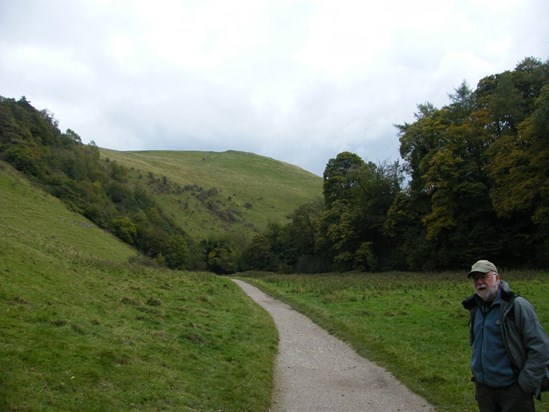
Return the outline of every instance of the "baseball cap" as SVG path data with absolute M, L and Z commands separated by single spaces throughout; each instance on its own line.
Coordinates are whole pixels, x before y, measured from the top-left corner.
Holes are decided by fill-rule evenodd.
M 473 264 L 471 268 L 471 270 L 468 275 L 468 278 L 471 278 L 475 273 L 479 273 L 498 272 L 496 267 L 494 264 L 487 260 L 480 260 Z

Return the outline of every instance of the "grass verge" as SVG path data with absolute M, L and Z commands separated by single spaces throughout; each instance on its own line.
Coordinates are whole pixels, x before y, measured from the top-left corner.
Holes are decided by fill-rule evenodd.
M 469 371 L 470 349 L 468 343 L 468 313 L 461 307 L 461 301 L 473 291 L 463 273 L 382 273 L 376 274 L 280 275 L 274 274 L 246 274 L 243 278 L 268 293 L 288 303 L 336 336 L 347 342 L 361 355 L 388 369 L 410 389 L 429 400 L 440 411 L 464 412 L 477 410 Z M 549 273 L 517 273 L 505 277 L 515 291 L 526 297 L 535 306 L 543 326 L 549 326 Z M 536 402 L 539 410 L 549 410 L 549 397 L 546 393 L 542 402 Z
M 191 274 L 130 267 L 126 264 L 117 264 L 89 259 L 85 262 L 33 268 L 2 267 L 0 294 L 1 329 L 0 348 L 0 410 L 166 410 L 197 410 L 252 411 L 265 410 L 269 407 L 272 385 L 271 375 L 277 344 L 276 332 L 269 316 L 243 296 L 242 292 L 227 279 L 207 274 Z

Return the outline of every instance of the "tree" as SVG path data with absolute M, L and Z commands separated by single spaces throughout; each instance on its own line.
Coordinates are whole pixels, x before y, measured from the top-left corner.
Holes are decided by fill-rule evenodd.
M 168 267 L 172 269 L 180 269 L 178 270 L 186 269 L 189 257 L 189 249 L 187 241 L 181 236 L 176 236 L 171 237 L 167 248 L 164 256 L 165 262 Z
M 112 220 L 112 224 L 113 230 L 115 235 L 125 242 L 129 244 L 134 244 L 137 234 L 137 228 L 135 224 L 127 217 L 117 217 Z
M 490 195 L 494 209 L 499 217 L 513 220 L 516 224 L 520 222 L 521 237 L 523 245 L 517 245 L 518 250 L 522 250 L 523 254 L 542 264 L 547 264 L 549 260 L 547 253 L 549 242 L 549 121 L 549 84 L 541 89 L 540 94 L 535 100 L 535 111 L 519 125 L 517 134 L 504 135 L 489 148 L 490 162 L 485 169 L 494 182 Z
M 263 235 L 255 235 L 249 246 L 245 250 L 243 254 L 243 270 L 273 270 L 273 256 L 269 239 Z
M 353 190 L 356 186 L 359 177 L 362 170 L 365 166 L 364 162 L 358 155 L 348 152 L 342 152 L 334 159 L 330 159 L 325 169 L 323 176 L 324 182 L 323 189 L 325 204 L 328 209 L 335 201 L 345 202 L 351 199 Z
M 318 228 L 318 221 L 324 207 L 321 199 L 318 199 L 302 205 L 295 209 L 289 217 L 291 221 L 289 225 L 289 237 L 292 241 L 299 259 L 300 256 L 313 256 L 315 252 L 316 235 Z
M 428 212 L 426 201 L 416 198 L 425 196 L 420 192 L 413 192 L 409 189 L 397 193 L 387 213 L 384 223 L 384 234 L 391 240 L 392 252 L 392 266 L 397 269 L 408 270 L 420 269 L 425 270 L 432 270 L 435 266 L 436 259 L 433 253 L 433 249 L 426 237 L 425 228 L 421 220 L 424 215 Z
M 460 124 L 465 121 L 470 114 L 475 108 L 475 101 L 473 92 L 468 85 L 466 81 L 463 81 L 461 85 L 456 89 L 454 94 L 448 94 L 451 101 L 449 108 L 449 112 L 451 119 L 453 123 Z

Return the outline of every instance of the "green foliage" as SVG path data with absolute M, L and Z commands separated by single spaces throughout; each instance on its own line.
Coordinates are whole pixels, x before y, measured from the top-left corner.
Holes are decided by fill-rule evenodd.
M 236 270 L 235 261 L 234 261 L 232 252 L 229 248 L 225 247 L 217 247 L 210 252 L 207 256 L 207 265 L 209 269 L 213 272 L 217 274 L 233 274 Z
M 185 269 L 187 266 L 189 255 L 189 248 L 187 242 L 184 237 L 180 236 L 172 236 L 170 239 L 168 248 L 165 256 L 165 260 L 167 267 L 174 269 Z
M 265 235 L 256 235 L 251 241 L 249 246 L 244 251 L 242 267 L 244 271 L 253 269 L 260 270 L 273 270 L 273 256 L 270 241 Z
M 399 210 L 399 204 L 393 204 L 389 218 L 384 225 L 393 234 L 404 234 L 413 228 L 418 237 L 397 241 L 399 250 L 408 254 L 432 248 L 424 267 L 452 268 L 484 256 L 505 264 L 545 266 L 547 262 L 547 232 L 536 218 L 535 205 L 544 205 L 548 201 L 541 194 L 547 180 L 546 144 L 541 143 L 547 135 L 534 132 L 533 122 L 543 117 L 543 87 L 549 83 L 549 65 L 530 58 L 524 60 L 514 71 L 486 77 L 480 81 L 476 91 L 472 92 L 462 85 L 451 98 L 453 103 L 438 110 L 429 105 L 428 110 L 421 109 L 416 122 L 399 126 L 401 137 L 401 152 L 412 177 L 408 198 L 415 201 L 402 203 L 402 197 L 398 200 L 408 211 Z M 424 227 L 417 227 L 418 218 Z M 537 124 L 547 124 L 545 118 Z
M 366 166 L 363 160 L 355 154 L 348 152 L 342 152 L 334 159 L 330 159 L 325 169 L 323 176 L 324 180 L 323 192 L 326 206 L 330 207 L 335 201 L 344 202 L 350 201 L 353 194 L 353 190 L 358 183 L 359 176 L 363 173 L 363 170 Z
M 40 152 L 38 148 L 28 145 L 20 145 L 18 146 L 12 146 L 7 149 L 5 153 L 6 160 L 19 170 L 31 176 L 38 176 L 43 173 L 40 166 Z
M 285 264 L 285 271 L 301 268 L 304 272 L 397 269 L 450 269 L 462 267 L 484 256 L 505 265 L 546 267 L 549 263 L 547 251 L 549 247 L 549 150 L 547 145 L 549 108 L 549 64 L 528 57 L 512 71 L 485 77 L 473 91 L 464 81 L 450 96 L 450 104 L 439 109 L 428 103 L 418 105 L 414 123 L 397 125 L 400 136 L 400 151 L 405 164 L 373 164 L 350 152 L 342 152 L 328 162 L 323 177 L 324 204 L 313 217 L 304 209 L 296 209 L 290 222 L 279 230 L 279 235 L 273 237 L 269 228 L 264 233 L 271 242 L 270 253 L 276 262 Z M 402 187 L 404 171 L 409 174 L 408 187 Z M 263 261 L 254 268 L 265 270 Z
M 283 300 L 350 345 L 361 355 L 388 369 L 409 388 L 431 402 L 438 411 L 455 412 L 478 411 L 474 397 L 474 385 L 471 381 L 470 362 L 471 350 L 468 343 L 468 313 L 462 306 L 460 302 L 472 293 L 472 286 L 465 276 L 466 272 L 422 273 L 385 272 L 381 273 L 330 274 L 310 275 L 247 274 L 245 279 L 259 287 L 269 294 Z M 539 273 L 520 271 L 503 275 L 514 290 L 527 298 L 535 307 L 541 322 L 545 327 L 549 326 L 549 272 Z M 537 410 L 548 410 L 549 400 L 544 394 L 542 402 L 535 401 Z
M 112 224 L 113 230 L 115 235 L 119 237 L 122 240 L 129 244 L 133 244 L 137 235 L 137 229 L 135 224 L 127 217 L 118 217 L 112 220 Z

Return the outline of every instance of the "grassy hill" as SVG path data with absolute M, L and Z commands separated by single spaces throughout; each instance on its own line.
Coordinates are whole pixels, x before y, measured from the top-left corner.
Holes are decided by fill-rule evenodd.
M 269 158 L 249 153 L 233 151 L 221 152 L 179 151 L 154 151 L 124 152 L 101 149 L 101 156 L 114 161 L 130 169 L 128 181 L 148 187 L 164 210 L 193 237 L 198 239 L 230 232 L 263 230 L 270 222 L 284 223 L 287 216 L 297 207 L 302 204 L 322 196 L 322 178 L 292 165 Z
M 28 253 L 41 252 L 48 249 L 56 250 L 65 249 L 68 256 L 75 255 L 93 257 L 104 259 L 114 262 L 126 262 L 128 258 L 137 254 L 135 250 L 108 233 L 100 229 L 91 222 L 77 213 L 69 211 L 60 200 L 32 186 L 27 179 L 4 162 L 0 162 L 0 188 L 2 194 L 0 198 L 0 224 L 2 234 L 1 241 L 5 242 L 10 249 L 20 246 L 21 250 L 8 253 L 3 248 L 0 252 L 6 253 L 6 258 L 21 260 Z
M 27 180 L 5 163 L 0 163 L 0 379 L 0 410 L 118 410 L 266 410 L 270 402 L 272 367 L 276 351 L 276 331 L 269 316 L 253 303 L 228 279 L 204 273 L 192 273 L 146 268 L 125 263 L 136 252 L 79 215 L 67 210 L 59 200 L 32 186 Z

